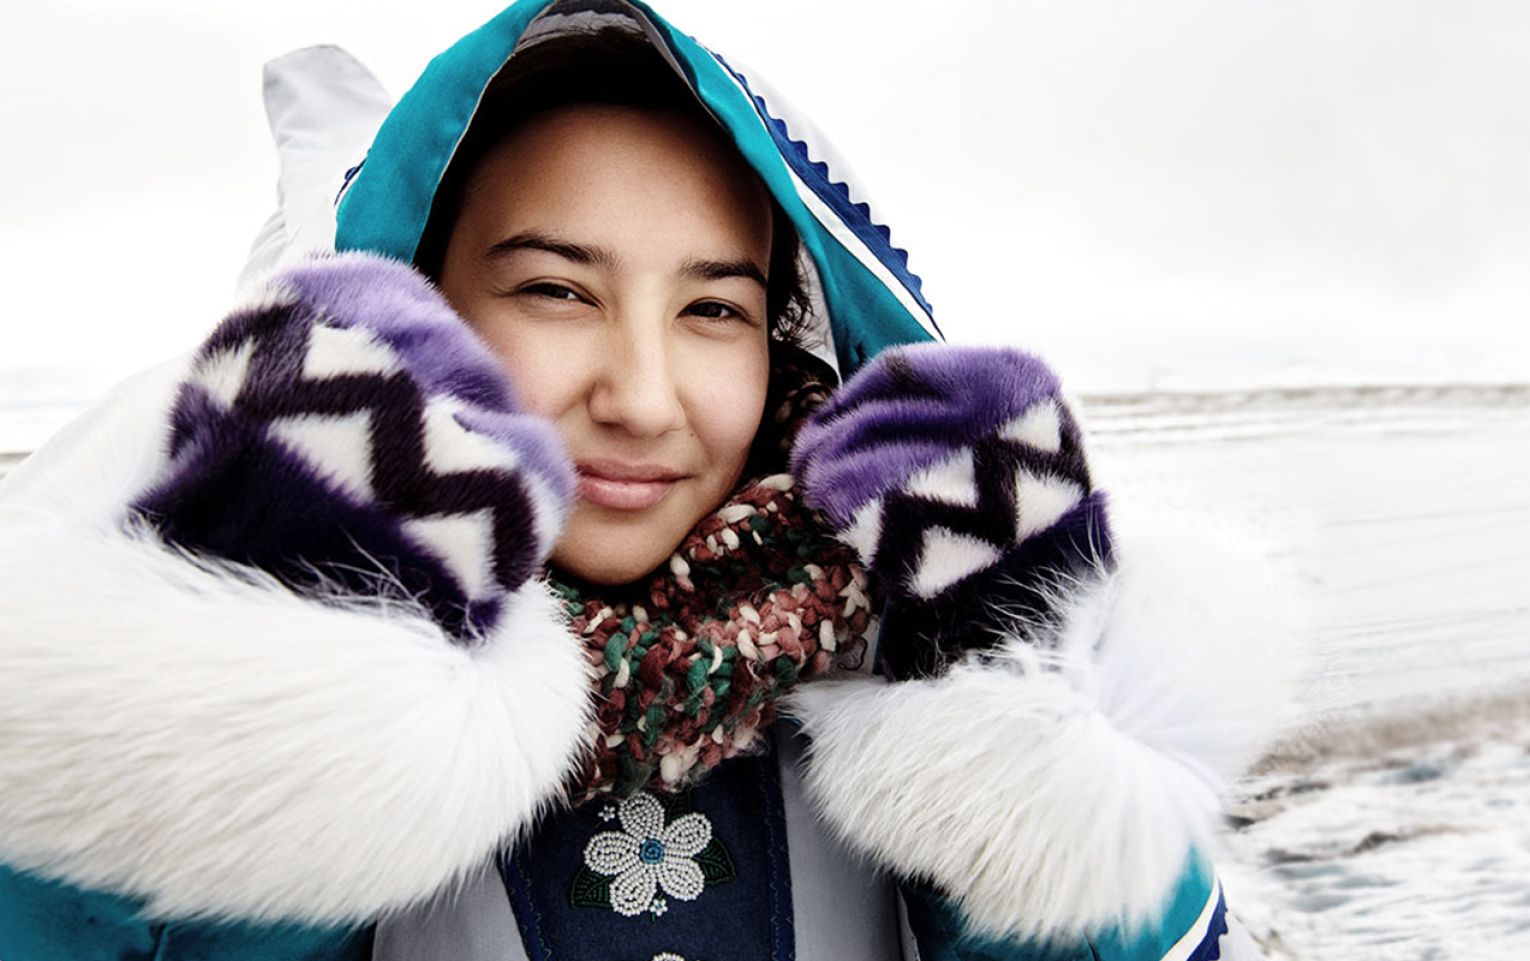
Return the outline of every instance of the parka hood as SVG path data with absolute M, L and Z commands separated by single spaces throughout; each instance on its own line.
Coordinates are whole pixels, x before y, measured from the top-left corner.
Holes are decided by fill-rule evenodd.
M 679 74 L 763 181 L 799 233 L 803 271 L 815 315 L 813 325 L 827 324 L 841 375 L 846 377 L 886 346 L 940 338 L 940 334 L 905 252 L 892 244 L 890 230 L 875 218 L 861 191 L 819 133 L 764 84 L 669 23 L 645 3 L 626 0 L 520 0 L 440 54 L 386 116 L 362 162 L 347 173 L 335 213 L 334 249 L 371 252 L 412 261 L 430 214 L 436 190 L 491 80 L 525 43 L 556 33 L 612 23 L 635 26 Z

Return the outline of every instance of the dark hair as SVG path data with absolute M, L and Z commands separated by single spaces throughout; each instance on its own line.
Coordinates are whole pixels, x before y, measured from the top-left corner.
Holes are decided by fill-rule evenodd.
M 536 114 L 580 103 L 603 103 L 684 114 L 717 124 L 692 91 L 640 31 L 607 25 L 599 29 L 560 33 L 532 41 L 518 49 L 489 83 L 437 189 L 430 214 L 414 257 L 415 265 L 431 279 L 439 281 L 448 241 L 461 209 L 467 184 L 482 158 L 519 125 Z M 801 348 L 808 322 L 809 302 L 797 261 L 798 236 L 789 218 L 772 197 L 772 247 L 767 271 L 766 314 L 771 340 Z

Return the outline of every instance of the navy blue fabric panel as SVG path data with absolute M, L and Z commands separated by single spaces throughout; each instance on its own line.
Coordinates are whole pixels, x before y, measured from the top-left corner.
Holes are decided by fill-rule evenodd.
M 1214 912 L 1207 930 L 1199 944 L 1186 959 L 1186 961 L 1221 961 L 1221 938 L 1229 933 L 1225 897 L 1219 892 Z
M 676 795 L 640 794 L 623 802 L 601 800 L 545 819 L 531 837 L 501 859 L 501 871 L 530 961 L 674 961 L 793 961 L 795 954 L 786 828 L 774 747 L 767 755 L 725 761 L 696 788 Z M 649 900 L 621 894 L 624 874 L 674 867 L 674 877 L 696 876 L 694 864 L 706 879 L 699 891 L 660 883 Z M 591 850 L 623 848 L 635 852 L 621 873 Z M 676 831 L 695 837 L 700 817 L 710 828 L 710 841 L 697 852 L 681 843 Z M 663 831 L 632 830 L 646 816 L 650 825 L 662 825 L 674 842 L 667 851 Z

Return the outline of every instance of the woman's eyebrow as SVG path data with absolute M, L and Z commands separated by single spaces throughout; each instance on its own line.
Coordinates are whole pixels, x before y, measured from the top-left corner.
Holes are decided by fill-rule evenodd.
M 497 242 L 486 251 L 485 258 L 491 260 L 501 255 L 518 250 L 538 250 L 548 252 L 579 264 L 596 266 L 611 270 L 617 269 L 620 260 L 615 253 L 603 247 L 580 244 L 537 232 L 523 232 Z M 748 260 L 693 259 L 683 262 L 679 272 L 682 276 L 704 280 L 716 280 L 737 277 L 755 281 L 763 287 L 767 285 L 764 273 L 757 265 Z
M 683 264 L 680 273 L 684 276 L 704 280 L 715 280 L 739 277 L 756 281 L 763 287 L 767 286 L 765 276 L 758 266 L 747 260 L 726 261 L 722 260 L 704 260 L 690 259 Z
M 545 251 L 580 264 L 598 266 L 609 270 L 616 268 L 618 259 L 614 253 L 604 248 L 579 244 L 534 232 L 524 232 L 497 242 L 486 251 L 485 258 L 491 260 L 503 254 L 522 249 Z

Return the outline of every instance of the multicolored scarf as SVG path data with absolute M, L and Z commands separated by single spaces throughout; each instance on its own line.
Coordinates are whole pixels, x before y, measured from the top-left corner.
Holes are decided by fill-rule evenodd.
M 598 739 L 572 795 L 579 802 L 607 793 L 626 797 L 641 789 L 676 790 L 689 785 L 726 758 L 748 753 L 763 743 L 759 733 L 774 719 L 776 701 L 800 680 L 824 672 L 836 663 L 855 667 L 863 657 L 874 604 L 866 575 L 852 550 L 835 539 L 821 515 L 805 506 L 784 464 L 799 427 L 829 395 L 833 373 L 809 355 L 790 348 L 775 347 L 767 419 L 763 423 L 742 482 L 728 502 L 699 522 L 662 566 L 642 582 L 617 588 L 577 583 L 551 571 L 549 581 L 565 602 L 572 627 L 583 640 L 598 677 Z

